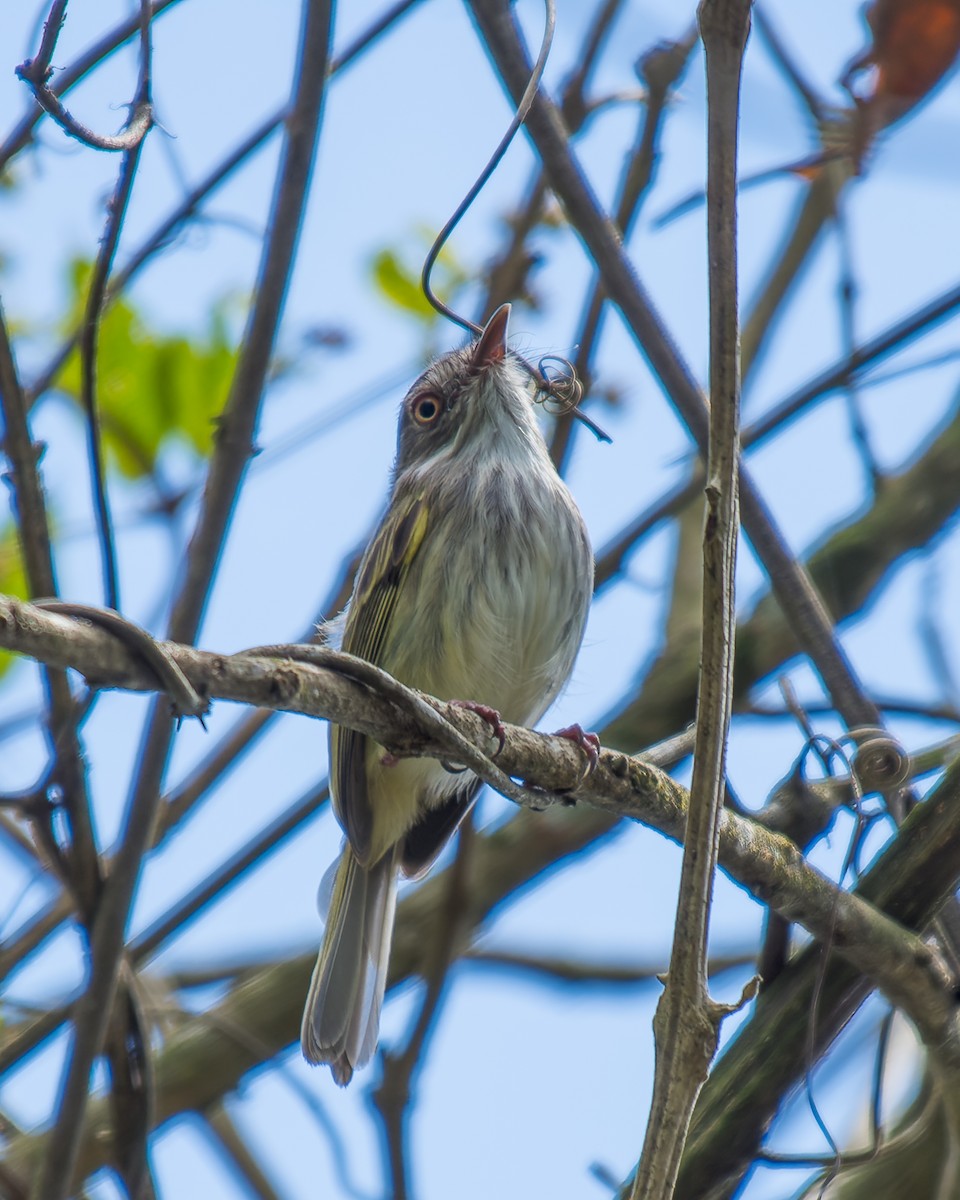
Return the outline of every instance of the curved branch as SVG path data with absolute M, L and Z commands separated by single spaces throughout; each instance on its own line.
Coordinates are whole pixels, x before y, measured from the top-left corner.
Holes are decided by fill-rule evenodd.
M 49 83 L 52 72 L 51 64 L 56 45 L 66 14 L 67 0 L 55 0 L 44 26 L 40 50 L 35 58 L 26 60 L 15 68 L 16 75 L 31 88 L 40 107 L 49 114 L 65 132 L 91 148 L 103 151 L 131 152 L 138 148 L 154 123 L 150 91 L 149 25 L 152 14 L 150 5 L 144 0 L 136 25 L 141 35 L 141 62 L 138 95 L 125 128 L 119 135 L 100 135 L 89 129 L 71 115 Z

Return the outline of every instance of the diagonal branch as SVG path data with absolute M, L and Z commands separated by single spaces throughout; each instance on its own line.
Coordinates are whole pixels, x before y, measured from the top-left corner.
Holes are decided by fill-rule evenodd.
M 708 439 L 708 415 L 704 396 L 628 260 L 611 221 L 606 216 L 570 149 L 559 115 L 544 93 L 537 95 L 525 125 L 548 171 L 549 179 L 572 224 L 600 271 L 606 288 L 705 458 Z M 821 601 L 808 576 L 787 548 L 763 500 L 746 471 L 741 471 L 741 507 L 744 528 L 771 580 L 779 602 L 849 727 L 880 724 L 879 713 L 864 693 L 837 638 Z M 521 92 L 530 70 L 511 9 L 499 0 L 470 0 L 471 11 L 510 95 L 516 98 Z
M 111 277 L 104 300 L 105 308 L 116 298 L 154 255 L 168 245 L 170 241 L 198 212 L 203 202 L 232 176 L 283 124 L 289 106 L 285 104 L 266 118 L 187 193 L 179 204 L 147 237 Z M 330 70 L 331 78 L 346 69 L 398 20 L 421 0 L 398 0 L 354 40 L 333 60 Z M 48 362 L 34 378 L 28 390 L 28 396 L 31 403 L 52 385 L 79 340 L 81 332 L 79 328 L 69 333 Z M 163 4 L 157 3 L 152 10 L 155 14 L 161 11 Z M 0 148 L 0 165 L 3 161 L 3 152 Z M 168 5 L 178 0 L 163 0 Z
M 66 875 L 81 913 L 90 919 L 101 885 L 82 755 L 77 728 L 78 712 L 65 672 L 45 668 L 43 676 L 48 712 L 47 732 L 53 765 L 45 784 L 59 786 L 69 823 L 70 840 L 65 863 L 53 832 L 51 811 L 38 812 L 34 827 L 49 865 Z M 0 400 L 4 429 L 3 448 L 9 462 L 20 543 L 29 592 L 33 597 L 56 595 L 57 586 L 45 497 L 39 471 L 41 448 L 33 443 L 28 423 L 26 400 L 21 384 L 3 312 L 0 308 Z
M 175 638 L 192 639 L 197 630 L 252 445 L 266 375 L 293 260 L 315 152 L 328 68 L 332 18 L 332 0 L 304 0 L 294 95 L 255 300 L 233 384 L 224 413 L 197 526 L 187 552 L 186 576 L 175 603 L 170 626 Z M 99 903 L 91 943 L 91 965 L 88 985 L 75 1010 L 74 1037 L 65 1065 L 56 1123 L 50 1136 L 50 1150 L 34 1182 L 34 1194 L 44 1200 L 62 1200 L 70 1186 L 86 1108 L 91 1067 L 102 1045 L 116 989 L 123 950 L 123 936 L 141 865 L 148 844 L 172 742 L 173 723 L 161 706 L 154 705 L 143 740 L 139 768 L 133 783 L 115 867 Z

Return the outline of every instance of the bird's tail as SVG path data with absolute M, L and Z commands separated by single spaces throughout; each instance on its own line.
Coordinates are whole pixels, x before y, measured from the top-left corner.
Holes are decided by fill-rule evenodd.
M 399 847 L 369 868 L 362 867 L 347 844 L 341 855 L 334 880 L 326 927 L 305 1006 L 301 1030 L 301 1045 L 304 1056 L 310 1063 L 329 1063 L 336 1082 L 342 1086 L 348 1084 L 355 1069 L 369 1061 L 377 1045 L 380 1013 L 384 996 L 396 903 Z

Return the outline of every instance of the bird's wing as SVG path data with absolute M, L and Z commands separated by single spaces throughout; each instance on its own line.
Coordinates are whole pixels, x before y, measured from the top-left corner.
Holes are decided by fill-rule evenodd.
M 411 497 L 394 505 L 381 524 L 362 561 L 344 629 L 342 650 L 378 665 L 406 576 L 421 546 L 428 527 L 428 507 L 423 495 Z M 368 740 L 364 735 L 340 726 L 331 726 L 331 789 L 335 811 L 357 858 L 364 864 L 370 851 L 373 819 L 365 767 Z

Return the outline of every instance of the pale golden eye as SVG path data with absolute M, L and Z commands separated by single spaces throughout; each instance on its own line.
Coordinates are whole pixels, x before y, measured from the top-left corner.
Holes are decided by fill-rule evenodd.
M 441 413 L 443 408 L 442 402 L 439 397 L 431 393 L 425 393 L 416 397 L 411 403 L 411 414 L 416 422 L 422 426 L 428 426 L 437 420 Z

